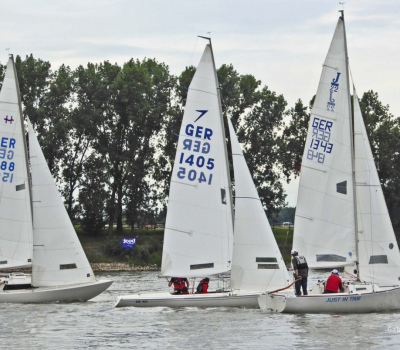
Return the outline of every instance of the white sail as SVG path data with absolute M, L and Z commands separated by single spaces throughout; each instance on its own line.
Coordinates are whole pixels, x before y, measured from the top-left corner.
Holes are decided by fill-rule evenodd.
M 228 120 L 232 151 L 235 179 L 235 216 L 234 233 L 233 256 L 231 276 L 231 288 L 235 289 L 260 292 L 264 290 L 271 290 L 281 288 L 288 285 L 289 279 L 288 272 L 265 213 L 242 151 L 230 120 Z
M 32 257 L 32 227 L 31 204 L 27 166 L 25 136 L 23 118 L 21 114 L 18 81 L 13 60 L 11 57 L 7 64 L 6 71 L 0 94 L 0 268 L 10 268 L 30 266 Z
M 400 279 L 400 258 L 399 249 L 388 212 L 374 160 L 364 124 L 358 99 L 355 89 L 354 90 L 354 118 L 355 152 L 356 186 L 358 221 L 359 261 L 359 269 L 360 279 L 367 282 L 382 284 L 398 284 Z
M 33 223 L 34 236 L 33 245 L 32 285 L 37 287 L 68 285 L 95 281 L 95 277 L 64 206 L 63 201 L 58 191 L 31 124 L 28 119 L 29 145 L 32 181 Z
M 179 137 L 176 156 L 172 175 L 165 231 L 161 273 L 165 276 L 190 277 L 205 276 L 229 271 L 231 267 L 233 236 L 233 223 L 229 176 L 227 168 L 226 140 L 217 88 L 218 84 L 211 45 L 207 45 L 189 88 L 186 104 Z
M 352 158 L 348 82 L 346 63 L 345 33 L 343 21 L 340 17 L 323 68 L 320 81 L 312 111 L 302 163 L 298 199 L 295 220 L 295 228 L 293 246 L 302 255 L 306 256 L 309 266 L 313 268 L 325 268 L 351 265 L 356 260 L 354 190 L 352 172 Z

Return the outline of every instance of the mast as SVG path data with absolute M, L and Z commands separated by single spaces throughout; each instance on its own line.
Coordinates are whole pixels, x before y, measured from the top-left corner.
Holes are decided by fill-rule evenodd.
M 209 40 L 209 44 L 210 46 L 213 64 L 215 77 L 217 83 L 216 90 L 217 88 L 218 101 L 220 116 L 220 117 L 222 132 L 224 136 L 224 148 L 226 163 L 226 168 L 228 180 L 230 201 L 231 211 L 232 226 L 234 229 L 234 216 L 233 205 L 232 188 L 231 184 L 230 171 L 228 161 L 228 156 L 226 140 L 226 133 L 225 131 L 223 115 L 221 101 L 220 88 L 217 74 L 214 56 L 212 47 L 211 38 L 202 36 L 198 36 L 204 39 Z
M 28 183 L 28 187 L 30 199 L 31 218 L 32 224 L 32 229 L 33 227 L 33 215 L 32 194 L 32 189 L 30 172 L 29 167 L 28 154 L 26 138 L 24 120 L 22 109 L 21 99 L 19 85 L 17 75 L 13 54 L 10 54 L 10 58 L 12 62 L 13 66 L 15 81 L 17 93 L 18 101 L 18 106 L 20 114 L 20 119 L 23 137 L 24 150 L 25 154 L 25 158 L 27 174 Z
M 357 258 L 356 262 L 357 276 L 358 281 L 359 279 L 359 246 L 358 227 L 357 204 L 356 190 L 355 171 L 355 160 L 354 137 L 354 115 L 353 111 L 351 107 L 350 82 L 349 67 L 349 60 L 347 46 L 347 41 L 345 25 L 344 14 L 344 10 L 340 10 L 343 22 L 344 34 L 345 48 L 346 64 L 347 86 L 349 106 L 349 116 L 350 130 L 351 150 L 352 158 L 351 156 L 352 171 L 353 193 L 354 214 L 355 234 L 356 252 Z

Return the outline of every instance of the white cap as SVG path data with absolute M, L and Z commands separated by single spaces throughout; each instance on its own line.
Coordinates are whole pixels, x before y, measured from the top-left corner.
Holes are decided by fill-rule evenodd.
M 339 273 L 337 269 L 333 269 L 335 270 L 332 270 L 333 275 L 334 274 L 338 274 Z
M 291 253 L 292 255 L 299 252 L 296 251 L 298 250 L 293 249 L 292 251 L 291 249 Z

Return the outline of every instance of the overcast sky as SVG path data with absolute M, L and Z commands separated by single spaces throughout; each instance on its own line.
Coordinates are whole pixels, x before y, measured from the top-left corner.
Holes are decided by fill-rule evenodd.
M 307 104 L 316 91 L 322 67 L 338 18 L 338 12 L 342 7 L 337 0 L 190 0 L 183 1 L 140 0 L 1 0 L 0 7 L 2 27 L 0 34 L 0 62 L 5 63 L 7 59 L 6 47 L 15 55 L 29 55 L 49 61 L 55 70 L 63 63 L 73 68 L 92 62 L 100 62 L 107 60 L 121 64 L 132 58 L 150 57 L 166 63 L 173 74 L 179 74 L 188 65 L 196 65 L 205 43 L 196 37 L 211 32 L 215 57 L 217 66 L 230 63 L 242 74 L 252 74 L 271 89 L 284 96 L 291 108 L 299 97 Z M 400 0 L 348 0 L 344 4 L 350 63 L 358 94 L 371 90 L 378 92 L 382 103 L 390 105 L 391 112 L 396 116 L 400 116 Z M 297 181 L 286 187 L 290 204 L 295 205 L 297 194 Z

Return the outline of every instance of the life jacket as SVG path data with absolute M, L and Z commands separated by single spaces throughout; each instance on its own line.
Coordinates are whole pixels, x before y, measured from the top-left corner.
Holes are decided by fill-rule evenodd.
M 197 288 L 196 292 L 198 293 L 202 293 L 204 292 L 203 287 L 203 285 L 208 284 L 204 281 L 206 280 L 201 280 L 197 287 Z
M 182 278 L 175 278 L 174 283 L 173 281 L 174 285 L 174 289 L 176 290 L 180 290 L 181 291 L 185 285 L 185 283 Z
M 341 278 L 339 276 L 335 275 L 332 274 L 332 275 L 328 277 L 325 288 L 326 292 L 327 291 L 338 293 L 340 287 L 342 288 L 341 282 Z
M 297 265 L 297 269 L 307 269 L 308 267 L 307 261 L 306 260 L 304 256 L 297 256 L 295 257 Z

